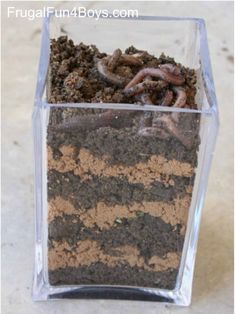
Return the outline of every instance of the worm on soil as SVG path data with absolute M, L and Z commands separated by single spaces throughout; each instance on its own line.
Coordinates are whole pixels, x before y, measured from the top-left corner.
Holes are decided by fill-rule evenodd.
M 176 94 L 177 94 L 177 98 L 174 104 L 174 107 L 182 108 L 184 107 L 186 103 L 187 97 L 185 90 L 183 87 L 175 86 L 173 86 L 173 89 Z
M 142 66 L 143 62 L 139 59 L 138 60 L 138 55 L 134 56 L 135 55 L 122 54 L 122 52 L 120 49 L 116 49 L 111 56 L 108 57 L 108 65 L 107 67 L 109 71 L 113 72 L 116 67 L 120 64 L 126 65 L 137 66 Z
M 146 76 L 157 77 L 165 81 L 174 85 L 181 85 L 183 84 L 185 80 L 183 76 L 181 75 L 176 75 L 165 69 L 155 68 L 145 68 L 141 70 L 140 70 L 130 82 L 126 85 L 125 90 L 127 90 L 137 84 L 141 82 Z
M 103 78 L 108 82 L 119 87 L 123 87 L 126 83 L 127 85 L 127 79 L 111 72 L 108 68 L 107 62 L 108 60 L 107 58 L 103 58 L 97 62 L 97 67 L 98 71 Z
M 116 49 L 113 53 L 113 55 L 109 57 L 108 62 L 107 69 L 112 72 L 114 71 L 114 70 L 117 66 L 119 62 L 120 58 L 122 54 L 122 51 L 120 49 Z
M 125 88 L 124 93 L 127 96 L 133 96 L 137 94 L 139 94 L 145 91 L 146 90 L 156 90 L 158 91 L 166 87 L 168 84 L 167 82 L 159 80 L 159 81 L 146 80 L 133 86 L 129 88 Z
M 140 99 L 143 105 L 144 104 L 153 105 L 153 103 L 149 94 L 147 93 L 143 93 L 139 95 L 140 97 Z
M 181 71 L 180 68 L 170 63 L 165 63 L 167 64 L 163 64 L 159 66 L 160 68 L 161 69 L 174 74 L 177 75 L 181 75 Z
M 140 102 L 144 105 L 146 104 L 150 105 L 153 105 L 153 103 L 151 99 L 150 94 L 145 92 L 143 92 L 141 93 L 136 95 L 135 98 L 140 101 L 142 101 Z M 145 79 L 146 83 L 147 82 L 151 80 L 151 77 L 147 76 Z M 140 126 L 142 129 L 142 117 L 141 120 Z
M 177 86 L 173 86 L 173 89 L 177 96 L 176 100 L 173 106 L 173 107 L 182 108 L 185 106 L 187 98 L 186 92 L 185 92 L 184 88 Z M 176 122 L 178 122 L 179 118 L 179 112 L 172 112 L 172 119 Z
M 170 106 L 172 102 L 173 98 L 173 92 L 171 90 L 167 90 L 164 96 L 159 105 L 162 106 Z
M 138 60 L 138 56 L 130 55 L 126 54 L 122 54 L 120 57 L 120 58 L 119 62 L 125 65 L 142 66 L 143 62 L 139 59 Z

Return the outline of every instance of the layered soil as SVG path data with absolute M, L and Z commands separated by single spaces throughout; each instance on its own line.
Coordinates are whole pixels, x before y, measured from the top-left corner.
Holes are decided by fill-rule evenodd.
M 145 110 L 92 109 L 85 108 L 51 107 L 47 134 L 48 190 L 48 258 L 49 282 L 53 285 L 75 285 L 92 284 L 155 287 L 166 289 L 174 289 L 180 264 L 197 164 L 199 117 L 198 113 L 179 113 L 175 115 Z M 196 78 L 193 70 L 185 68 L 173 59 L 163 54 L 158 58 L 132 47 L 127 48 L 124 54 L 115 52 L 112 57 L 99 51 L 95 46 L 82 44 L 76 45 L 64 36 L 52 41 L 48 85 L 48 101 L 52 103 L 81 102 L 92 102 L 141 104 L 140 97 L 124 92 L 124 86 L 117 83 L 131 81 L 140 70 L 147 68 L 161 69 L 161 65 L 170 64 L 163 70 L 165 75 L 174 66 L 175 71 L 171 74 L 185 78 L 180 90 L 187 95 L 183 107 L 197 109 L 194 99 Z M 176 106 L 178 96 L 175 92 L 175 86 L 169 82 L 162 84 L 163 80 L 155 77 L 153 81 L 156 89 L 144 90 L 155 106 L 163 105 L 163 98 L 170 92 L 174 95 L 168 106 Z M 111 78 L 107 79 L 98 68 L 101 60 L 108 63 Z M 120 58 L 118 64 L 116 58 Z

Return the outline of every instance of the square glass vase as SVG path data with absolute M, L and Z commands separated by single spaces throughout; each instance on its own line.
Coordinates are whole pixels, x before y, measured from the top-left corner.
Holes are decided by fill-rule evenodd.
M 201 214 L 214 147 L 219 124 L 217 103 L 211 68 L 204 20 L 195 18 L 178 18 L 142 16 L 128 19 L 104 18 L 97 20 L 92 18 L 58 17 L 52 15 L 43 22 L 42 40 L 33 118 L 35 166 L 36 223 L 35 254 L 35 265 L 33 289 L 33 300 L 71 298 L 90 298 L 144 300 L 163 302 L 187 306 L 191 303 L 192 285 Z M 83 43 L 96 45 L 100 51 L 110 54 L 117 48 L 123 50 L 132 45 L 141 50 L 145 50 L 158 57 L 162 52 L 186 67 L 194 69 L 197 75 L 196 94 L 197 109 L 190 109 L 160 106 L 119 103 L 70 103 L 54 104 L 47 101 L 50 91 L 49 80 L 50 40 L 66 34 L 76 44 Z M 53 122 L 62 123 L 68 116 L 77 119 L 77 128 L 71 133 L 62 128 L 52 131 Z M 172 122 L 173 136 L 164 136 L 161 129 L 156 128 L 155 120 L 162 121 L 162 125 L 168 124 L 172 116 Z M 155 122 L 145 129 L 145 118 Z

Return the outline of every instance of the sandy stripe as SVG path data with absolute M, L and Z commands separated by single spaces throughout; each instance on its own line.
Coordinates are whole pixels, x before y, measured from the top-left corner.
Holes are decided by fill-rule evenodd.
M 67 201 L 60 197 L 55 198 L 50 200 L 48 204 L 49 205 L 48 218 L 49 223 L 58 216 L 63 216 L 63 214 L 70 215 L 79 215 L 79 219 L 83 222 L 86 227 L 90 228 L 97 226 L 101 229 L 107 229 L 113 226 L 117 219 L 128 218 L 134 217 L 142 212 L 147 213 L 155 217 L 160 217 L 164 222 L 169 223 L 173 226 L 180 223 L 183 227 L 180 233 L 184 233 L 187 220 L 191 200 L 190 196 L 186 196 L 181 199 L 178 198 L 171 202 L 149 202 L 135 203 L 131 205 L 122 205 L 108 206 L 103 202 L 99 202 L 96 207 L 88 210 L 76 209 L 71 202 Z
M 124 263 L 128 263 L 132 267 L 136 266 L 151 271 L 163 271 L 172 268 L 178 268 L 180 260 L 180 255 L 174 252 L 168 252 L 166 256 L 162 258 L 157 256 L 152 256 L 146 264 L 138 249 L 135 247 L 127 245 L 112 249 L 112 255 L 109 255 L 104 252 L 96 241 L 84 240 L 76 243 L 76 245 L 70 246 L 67 241 L 58 242 L 54 242 L 54 247 L 48 251 L 48 264 L 49 270 L 55 270 L 59 268 L 78 267 L 85 265 L 90 266 L 92 263 L 101 262 L 111 267 Z
M 57 159 L 53 159 L 52 147 L 48 146 L 48 170 L 55 170 L 64 173 L 69 171 L 73 171 L 75 175 L 79 175 L 84 180 L 88 179 L 90 173 L 97 176 L 112 176 L 114 177 L 125 176 L 130 183 L 141 183 L 146 186 L 155 181 L 160 181 L 168 185 L 174 185 L 174 181 L 168 177 L 172 175 L 178 176 L 191 177 L 194 173 L 194 169 L 190 163 L 180 162 L 176 160 L 168 160 L 162 156 L 158 155 L 153 155 L 145 162 L 139 162 L 133 166 L 115 165 L 109 165 L 109 157 L 105 156 L 102 158 L 98 158 L 91 154 L 89 150 L 82 148 L 78 151 L 74 146 L 69 145 L 67 146 L 61 146 L 60 150 L 62 154 L 61 158 Z M 165 180 L 163 177 L 165 175 Z

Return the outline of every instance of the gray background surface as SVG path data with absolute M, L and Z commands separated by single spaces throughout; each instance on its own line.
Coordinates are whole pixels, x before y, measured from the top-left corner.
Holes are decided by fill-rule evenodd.
M 31 299 L 31 292 L 34 258 L 34 219 L 33 170 L 33 148 L 32 141 L 31 120 L 39 55 L 40 41 L 41 19 L 30 21 L 18 18 L 7 18 L 7 6 L 11 5 L 17 8 L 38 8 L 44 6 L 61 6 L 63 2 L 2 2 L 2 143 L 3 147 L 2 164 L 2 303 L 2 314 L 53 313 L 166 313 L 233 313 L 233 61 L 233 2 L 190 2 L 186 3 L 170 2 L 126 2 L 122 8 L 139 8 L 140 15 L 193 16 L 205 18 L 207 25 L 210 51 L 217 94 L 220 110 L 221 126 L 215 152 L 203 214 L 196 264 L 192 304 L 190 308 L 178 308 L 155 303 L 143 302 L 91 300 L 67 301 L 54 301 L 42 303 L 34 303 Z M 110 3 L 104 4 L 91 2 L 87 4 L 90 8 L 109 7 L 115 7 L 117 3 Z

